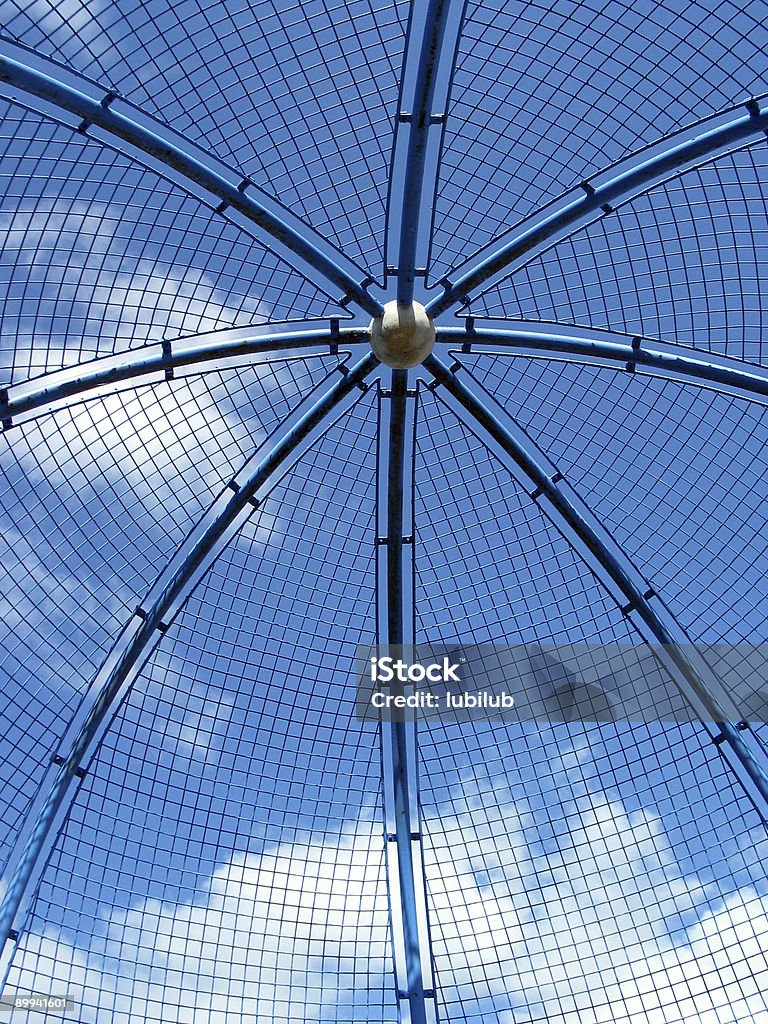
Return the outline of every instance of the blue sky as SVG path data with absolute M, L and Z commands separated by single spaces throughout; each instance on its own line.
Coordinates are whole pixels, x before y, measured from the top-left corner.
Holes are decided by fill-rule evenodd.
M 163 1022 L 395 1022 L 377 729 L 354 718 L 354 648 L 376 638 L 377 387 L 321 433 L 226 547 L 160 641 L 112 719 L 54 845 L 10 970 L 10 986 L 73 993 L 72 1021 Z M 697 726 L 578 727 L 432 722 L 419 735 L 426 883 L 441 1020 L 584 1024 L 726 1024 L 768 1019 L 766 828 L 705 731 Z M 48 764 L 119 633 L 217 494 L 307 394 L 338 379 L 336 355 L 222 367 L 76 402 L 0 434 L 2 747 L 0 861 L 5 864 Z M 393 141 L 408 11 L 406 3 L 119 4 L 1 0 L 0 19 L 15 42 L 125 98 L 273 196 L 382 284 Z M 503 230 L 640 146 L 765 91 L 766 5 L 527 3 L 468 3 L 456 61 L 435 196 L 421 227 L 431 231 L 430 265 L 420 293 Z M 368 318 L 313 281 L 177 182 L 23 105 L 3 99 L 0 306 L 3 385 L 156 342 L 236 327 Z M 561 469 L 696 641 L 766 642 L 766 418 L 765 405 L 687 384 L 544 359 L 470 354 L 461 362 Z M 476 315 L 634 333 L 762 364 L 764 250 L 768 244 L 764 141 L 652 189 L 535 257 L 517 273 L 472 298 Z M 633 628 L 585 561 L 442 398 L 420 387 L 414 477 L 417 640 L 434 643 L 634 640 Z

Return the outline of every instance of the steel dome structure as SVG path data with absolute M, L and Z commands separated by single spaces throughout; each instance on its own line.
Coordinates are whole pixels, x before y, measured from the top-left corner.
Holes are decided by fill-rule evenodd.
M 423 0 L 259 0 L 250 4 L 193 0 L 2 0 L 1 506 L 2 510 L 2 976 L 13 1021 L 309 1022 L 729 1024 L 768 1021 L 768 763 L 760 717 L 767 697 L 753 659 L 768 640 L 768 440 L 765 270 L 768 245 L 768 4 L 705 0 Z M 648 644 L 648 686 L 663 675 L 696 722 L 360 722 L 354 712 L 357 644 Z M 422 307 L 426 345 L 406 366 L 369 342 L 387 302 L 396 315 Z

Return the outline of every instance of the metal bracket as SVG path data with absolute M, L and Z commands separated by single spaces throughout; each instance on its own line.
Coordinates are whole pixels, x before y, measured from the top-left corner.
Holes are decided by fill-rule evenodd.
M 172 347 L 170 341 L 164 339 L 161 344 L 163 360 L 170 362 L 172 359 Z M 174 369 L 172 365 L 165 367 L 165 377 L 166 381 L 173 379 L 174 375 Z
M 542 485 L 535 488 L 532 492 L 528 492 L 531 499 L 536 500 L 544 493 L 545 489 Z M 560 471 L 556 471 L 548 482 L 552 485 L 555 485 L 563 480 L 564 476 Z
M 640 351 L 642 339 L 639 335 L 632 338 L 631 344 L 632 352 L 635 353 L 639 353 Z M 635 359 L 629 359 L 625 366 L 626 371 L 630 373 L 635 373 L 637 364 Z
M 13 424 L 13 420 L 11 416 L 6 415 L 4 411 L 8 408 L 9 399 L 8 390 L 4 388 L 5 389 L 0 389 L 0 420 L 3 430 L 9 430 Z
M 744 104 L 750 116 L 750 118 L 755 119 L 759 118 L 761 112 L 759 104 L 756 98 L 752 98 Z

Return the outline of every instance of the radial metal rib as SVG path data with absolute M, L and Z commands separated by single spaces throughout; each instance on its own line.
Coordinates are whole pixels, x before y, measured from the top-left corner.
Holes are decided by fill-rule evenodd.
M 446 111 L 434 112 L 439 61 L 444 49 L 444 44 L 452 0 L 429 0 L 425 15 L 412 94 L 409 98 L 400 97 L 399 133 L 407 125 L 407 147 L 398 251 L 397 302 L 408 306 L 413 300 L 418 247 L 429 133 L 431 128 L 442 131 Z M 448 89 L 448 76 L 444 76 L 441 101 L 445 107 Z M 404 81 L 410 80 L 410 60 L 406 59 Z M 414 50 L 409 48 L 408 58 Z M 411 26 L 415 22 L 412 13 Z M 455 43 L 458 38 L 457 27 Z
M 428 304 L 427 309 L 433 318 L 454 306 L 465 306 L 472 295 L 512 272 L 521 264 L 602 212 L 610 212 L 615 203 L 633 198 L 669 177 L 746 143 L 768 130 L 768 108 L 750 100 L 746 114 L 723 120 L 722 115 L 709 118 L 615 165 L 598 175 L 593 182 L 585 182 L 478 252 L 460 267 L 450 271 L 442 281 L 444 292 Z
M 656 592 L 578 495 L 535 444 L 480 385 L 466 373 L 462 381 L 432 354 L 423 365 L 456 401 L 453 410 L 468 428 L 481 436 L 489 448 L 524 487 L 534 486 L 530 496 L 597 574 L 627 616 L 644 632 L 664 647 L 668 668 L 684 695 L 701 714 L 709 716 L 717 726 L 758 796 L 764 818 L 768 807 L 768 776 L 765 764 L 765 752 L 753 733 L 735 724 L 741 717 L 731 698 L 704 659 L 697 656 L 689 638 Z
M 416 721 L 381 721 L 381 733 L 387 870 L 394 962 L 400 1020 L 405 1024 L 434 1024 L 438 1020 L 426 906 L 426 893 L 418 797 Z M 413 549 L 412 498 L 408 466 L 412 461 L 413 403 L 407 392 L 407 371 L 393 370 L 390 397 L 384 408 L 384 423 L 380 423 L 378 510 L 380 528 L 386 529 L 385 543 L 380 543 L 377 576 L 378 639 L 380 645 L 413 645 Z M 404 521 L 409 519 L 409 544 L 404 541 Z
M 67 82 L 60 66 L 35 55 L 35 63 L 42 63 L 45 71 L 0 52 L 0 82 L 80 119 L 79 131 L 97 127 L 111 139 L 120 140 L 130 146 L 129 155 L 144 163 L 143 157 L 148 156 L 159 163 L 186 187 L 191 183 L 198 187 L 190 191 L 198 199 L 200 188 L 233 210 L 258 227 L 269 247 L 276 241 L 289 254 L 295 255 L 322 278 L 341 290 L 343 301 L 352 300 L 373 317 L 381 313 L 381 305 L 367 290 L 367 281 L 359 282 L 351 270 L 356 266 L 303 221 L 292 215 L 254 184 L 202 153 L 195 153 L 189 142 L 158 122 L 148 125 L 139 122 L 140 113 L 113 92 L 107 92 L 102 99 L 90 96 L 95 86 L 83 77 L 67 73 L 77 84 L 77 88 Z
M 76 794 L 79 779 L 84 775 L 108 721 L 160 639 L 200 579 L 264 497 L 316 439 L 317 428 L 340 416 L 359 399 L 365 378 L 379 363 L 371 352 L 336 383 L 318 396 L 321 387 L 313 391 L 284 423 L 278 436 L 270 437 L 226 487 L 186 539 L 127 624 L 101 668 L 92 685 L 42 783 L 9 862 L 6 891 L 0 907 L 0 940 L 5 944 L 0 961 L 0 977 L 4 981 L 18 937 L 23 927 L 50 848 Z
M 339 330 L 277 331 L 256 335 L 243 329 L 237 329 L 150 345 L 131 351 L 51 372 L 0 391 L 0 420 L 6 430 L 21 418 L 26 418 L 52 407 L 59 408 L 67 399 L 80 400 L 89 393 L 113 388 L 120 383 L 148 383 L 171 378 L 176 371 L 195 366 L 214 369 L 216 364 L 249 363 L 270 355 L 286 358 L 338 354 L 339 345 L 357 345 L 369 338 L 366 329 L 348 328 Z
M 612 367 L 625 372 L 644 371 L 664 379 L 696 384 L 753 401 L 768 403 L 768 369 L 757 365 L 675 344 L 593 329 L 561 327 L 557 325 L 523 325 L 516 329 L 495 329 L 490 320 L 483 320 L 481 325 L 471 321 L 469 327 L 438 328 L 436 341 L 463 347 L 462 352 L 478 354 L 485 349 L 492 355 L 517 354 L 524 356 L 557 358 L 577 363 Z

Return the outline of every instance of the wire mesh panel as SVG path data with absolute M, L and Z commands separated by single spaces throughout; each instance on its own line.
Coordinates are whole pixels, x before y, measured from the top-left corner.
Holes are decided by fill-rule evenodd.
M 3 199 L 1 208 L 3 304 L 0 308 L 3 383 L 9 383 L 91 358 L 137 348 L 150 342 L 234 327 L 326 315 L 337 307 L 328 297 L 240 231 L 167 182 L 122 156 L 12 105 L 3 105 L 2 131 L 5 144 L 0 155 Z
M 432 640 L 473 643 L 497 641 L 513 644 L 524 642 L 534 636 L 549 640 L 610 642 L 632 636 L 624 617 L 587 566 L 477 437 L 465 429 L 441 400 L 428 394 L 422 396 L 421 440 L 416 460 L 417 521 L 419 525 L 416 561 L 418 587 L 417 626 Z
M 629 153 L 705 116 L 767 91 L 768 81 L 761 52 L 768 42 L 762 5 L 682 3 L 643 6 L 621 3 L 531 3 L 484 0 L 468 4 L 446 130 L 435 216 L 431 272 L 436 280 L 469 254 L 537 208 Z
M 760 282 L 766 255 L 766 167 L 768 155 L 765 142 L 706 164 L 641 197 L 628 201 L 520 268 L 511 278 L 487 292 L 471 304 L 475 315 L 579 324 L 639 334 L 763 364 L 765 356 L 762 339 L 766 317 L 765 300 Z
M 768 884 L 757 850 L 765 848 L 765 829 L 756 811 L 734 781 L 705 728 L 691 725 L 571 725 L 447 720 L 443 717 L 420 725 L 421 799 L 426 838 L 426 869 L 436 969 L 445 1020 L 553 1021 L 754 1020 L 768 1009 L 762 991 L 768 966 L 764 952 Z M 417 544 L 418 637 L 421 642 L 500 643 L 620 639 L 632 643 L 632 629 L 589 572 L 546 524 L 534 503 L 494 461 L 493 457 L 432 397 L 425 399 L 417 464 L 417 522 L 424 522 Z M 453 593 L 454 580 L 464 593 L 474 585 L 477 594 L 457 607 L 433 596 Z M 517 393 L 535 409 L 548 391 L 499 391 L 512 404 Z
M 327 360 L 284 362 L 173 380 L 151 390 L 135 388 L 68 408 L 5 433 L 2 438 L 4 657 L 1 671 L 7 704 L 1 713 L 7 750 L 17 752 L 3 762 L 3 863 L 39 781 L 84 693 L 116 637 L 194 523 L 229 478 L 296 403 L 300 392 L 329 373 Z
M 394 1020 L 393 992 L 385 985 L 389 952 L 379 796 L 381 782 L 376 728 L 358 723 L 353 714 L 352 636 L 372 637 L 373 573 L 357 578 L 357 567 L 374 556 L 371 503 L 375 453 L 369 398 L 362 408 L 326 432 L 293 474 L 279 485 L 220 559 L 163 640 L 122 708 L 83 785 L 42 882 L 24 948 L 18 954 L 11 983 L 36 991 L 52 957 L 56 982 L 85 992 L 73 1019 L 96 1020 L 108 1012 L 117 1020 L 285 1019 L 315 1021 Z
M 765 832 L 754 810 L 732 786 L 714 748 L 690 727 L 617 729 L 614 725 L 580 730 L 472 725 L 422 729 L 422 793 L 436 965 L 446 1020 L 555 1021 L 753 1021 L 765 1013 L 766 884 L 758 850 L 764 849 Z
M 765 642 L 766 473 L 765 460 L 766 408 L 762 405 L 699 387 L 608 370 L 536 361 L 465 357 L 468 367 L 509 407 L 581 493 L 589 495 L 590 504 L 667 600 L 693 640 L 708 643 Z
M 86 5 L 73 11 L 52 5 L 47 11 L 7 2 L 3 6 L 3 20 L 13 37 L 58 59 L 106 87 L 113 87 L 148 111 L 231 164 L 331 237 L 377 276 L 381 274 L 384 212 L 401 63 L 408 7 L 401 2 L 372 3 L 366 0 L 335 4 L 313 0 L 309 3 L 262 2 L 252 5 L 185 3 L 133 3 L 117 7 Z

